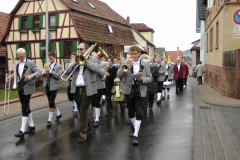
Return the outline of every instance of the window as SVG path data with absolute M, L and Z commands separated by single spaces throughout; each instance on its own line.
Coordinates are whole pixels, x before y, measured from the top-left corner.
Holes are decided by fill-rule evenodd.
M 55 27 L 56 19 L 55 15 L 49 15 L 49 26 L 51 27 Z
M 33 21 L 33 28 L 40 28 L 40 16 L 34 16 Z
M 27 29 L 27 17 L 22 17 L 21 20 L 21 29 Z
M 213 6 L 213 0 L 208 0 L 208 8 L 212 8 Z
M 217 22 L 216 25 L 216 44 L 215 48 L 217 49 L 219 44 L 219 22 Z
M 77 0 L 71 0 L 75 3 L 78 3 Z
M 72 51 L 73 52 L 77 52 L 77 41 L 63 41 L 65 42 L 61 42 L 59 43 L 60 47 L 59 45 L 60 51 L 60 57 L 67 58 L 65 59 L 70 59 Z
M 26 58 L 30 58 L 30 44 L 26 43 L 19 43 L 21 44 L 17 44 L 17 49 L 20 48 L 24 48 L 26 52 Z
M 108 29 L 110 34 L 113 34 L 113 31 L 111 26 L 109 25 L 107 25 Z
M 210 51 L 214 50 L 213 49 L 213 28 L 211 28 L 210 31 Z
M 93 9 L 96 9 L 94 5 L 89 2 L 87 2 L 89 6 Z

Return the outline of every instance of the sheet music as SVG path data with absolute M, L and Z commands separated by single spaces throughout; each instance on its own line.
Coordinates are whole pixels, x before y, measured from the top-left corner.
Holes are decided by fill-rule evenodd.
M 137 77 L 142 77 L 142 72 L 138 72 L 140 73 L 132 74 L 132 78 L 135 79 Z

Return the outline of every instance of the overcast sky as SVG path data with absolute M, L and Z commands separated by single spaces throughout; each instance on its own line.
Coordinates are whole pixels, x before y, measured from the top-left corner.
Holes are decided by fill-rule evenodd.
M 196 33 L 196 0 L 142 0 L 100 0 L 106 3 L 114 10 L 124 18 L 128 16 L 130 17 L 130 23 L 144 23 L 155 31 L 154 36 L 154 43 L 156 47 L 165 47 L 167 51 L 176 50 L 177 46 L 182 50 L 186 50 L 191 48 L 191 42 L 192 42 L 200 38 L 200 35 Z M 3 3 L 0 6 L 0 12 L 10 13 L 15 6 L 19 0 L 6 0 L 7 3 Z

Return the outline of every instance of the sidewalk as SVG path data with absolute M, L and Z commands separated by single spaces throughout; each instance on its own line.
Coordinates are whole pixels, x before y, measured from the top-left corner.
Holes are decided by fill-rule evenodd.
M 208 104 L 217 106 L 234 107 L 240 107 L 240 99 L 236 99 L 227 97 L 220 94 L 216 91 L 207 85 L 208 84 L 202 83 L 204 84 L 198 85 L 198 86 L 204 102 Z M 192 79 L 192 82 L 196 84 L 194 85 L 197 85 L 197 80 L 192 78 L 188 78 L 188 79 Z
M 9 114 L 8 116 L 4 115 L 4 105 L 0 106 L 0 121 L 3 120 L 22 114 L 21 111 L 21 105 L 20 101 L 17 102 L 9 104 Z M 30 99 L 30 107 L 31 111 L 37 110 L 40 109 L 47 107 L 48 107 L 48 101 L 46 95 L 41 95 L 43 96 L 40 96 L 33 98 Z M 68 101 L 67 92 L 67 90 L 59 90 L 55 101 L 56 104 L 61 103 L 67 101 Z M 6 108 L 7 110 L 7 107 Z

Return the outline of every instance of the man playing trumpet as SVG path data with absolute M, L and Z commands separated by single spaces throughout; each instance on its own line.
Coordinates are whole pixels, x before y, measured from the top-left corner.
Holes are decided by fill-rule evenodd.
M 21 48 L 20 47 L 17 51 L 17 55 L 19 59 L 19 61 L 16 67 L 17 76 L 15 77 L 12 74 L 11 79 L 12 81 L 14 78 L 17 78 L 18 83 L 24 76 L 24 82 L 28 82 L 26 85 L 20 88 L 18 87 L 19 91 L 18 92 L 20 100 L 22 107 L 22 121 L 21 128 L 18 134 L 15 134 L 15 137 L 22 138 L 24 138 L 24 134 L 26 134 L 34 131 L 35 130 L 35 126 L 33 122 L 32 115 L 30 108 L 30 102 L 31 94 L 35 92 L 35 79 L 41 76 L 41 72 L 34 62 L 26 58 L 26 53 L 25 49 Z M 25 128 L 28 121 L 28 128 L 26 132 L 25 129 Z
M 141 51 L 139 47 L 135 45 L 134 45 L 129 48 L 130 53 L 129 54 L 131 58 L 129 58 L 125 61 L 122 62 L 120 67 L 117 72 L 117 76 L 121 79 L 122 93 L 126 95 L 128 110 L 128 114 L 131 121 L 134 127 L 134 132 L 129 136 L 133 137 L 133 142 L 134 146 L 139 144 L 138 139 L 138 134 L 140 127 L 143 114 L 144 101 L 146 96 L 147 90 L 147 86 L 145 85 L 152 82 L 152 75 L 150 71 L 150 67 L 146 62 L 139 59 L 140 55 L 141 55 Z M 137 77 L 133 79 L 131 74 L 135 74 L 138 73 L 141 72 L 142 76 Z M 121 67 L 125 66 L 124 69 L 127 64 L 128 68 L 129 69 L 123 70 L 123 68 Z
M 56 95 L 57 97 L 58 90 L 60 86 L 60 79 L 62 72 L 62 67 L 61 65 L 57 63 L 55 59 L 56 55 L 54 52 L 50 52 L 49 51 L 48 56 L 50 63 L 50 65 L 45 65 L 43 73 L 42 73 L 44 77 L 43 86 L 46 87 L 46 92 L 49 104 L 49 115 L 47 123 L 47 127 L 51 127 L 52 125 L 52 119 L 55 111 L 56 117 L 55 123 L 56 121 L 57 123 L 62 116 L 58 108 L 55 103 Z

